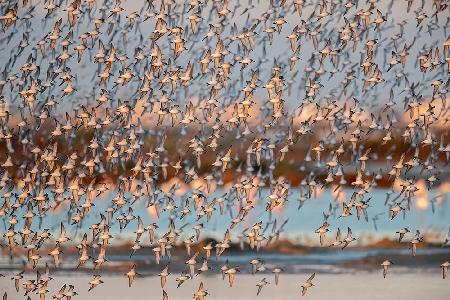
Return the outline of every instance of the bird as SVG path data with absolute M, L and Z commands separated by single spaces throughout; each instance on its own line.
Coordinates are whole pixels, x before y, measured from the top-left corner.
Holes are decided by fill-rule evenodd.
M 406 228 L 402 228 L 397 232 L 395 232 L 399 234 L 399 237 L 398 242 L 400 243 L 404 237 L 406 233 L 407 233 L 411 232 L 407 229 L 409 228 L 404 227 Z
M 66 284 L 64 284 L 60 289 L 60 290 L 53 295 L 53 299 L 63 299 L 61 298 L 65 297 L 65 293 L 64 293 L 66 288 Z
M 100 279 L 101 277 L 100 275 L 96 275 L 94 274 L 92 279 L 90 280 L 92 281 L 89 281 L 90 286 L 88 290 L 89 291 L 90 291 L 99 285 L 103 283 L 105 283 Z
M 67 300 L 71 300 L 71 298 L 76 296 L 77 295 L 79 294 L 74 290 L 75 287 L 74 286 L 69 284 L 69 287 L 67 291 L 65 291 L 64 296 L 65 296 Z
M 257 293 L 257 297 L 261 292 L 263 287 L 266 285 L 271 284 L 265 279 L 267 278 L 263 278 L 261 281 L 256 284 L 256 285 L 258 288 Z
M 14 275 L 11 279 L 12 280 L 14 280 L 14 285 L 17 292 L 19 292 L 20 282 L 21 279 L 23 279 L 23 275 L 25 272 L 26 271 L 22 271 Z
M 395 233 L 399 243 L 408 240 L 413 257 L 427 236 L 418 231 L 409 240 L 410 214 L 430 206 L 433 214 L 443 208 L 450 146 L 446 132 L 450 119 L 447 110 L 450 38 L 448 34 L 448 1 L 435 0 L 429 6 L 427 1 L 327 1 L 268 1 L 263 5 L 249 1 L 145 1 L 131 4 L 120 1 L 30 1 L 1 1 L 0 16 L 2 55 L 0 59 L 0 215 L 4 228 L 1 245 L 8 269 L 15 270 L 11 278 L 18 293 L 21 285 L 28 298 L 33 291 L 43 300 L 50 294 L 54 299 L 74 298 L 79 287 L 62 281 L 60 289 L 49 291 L 54 269 L 68 271 L 78 268 L 90 273 L 89 291 L 103 283 L 101 274 L 120 263 L 132 288 L 148 249 L 154 255 L 164 299 L 168 299 L 167 283 L 173 279 L 179 286 L 202 273 L 220 272 L 231 288 L 243 265 L 235 265 L 234 255 L 241 255 L 253 277 L 272 272 L 278 286 L 280 273 L 297 269 L 283 264 L 264 250 L 277 251 L 296 242 L 291 233 L 297 223 L 280 222 L 280 213 L 291 214 L 292 204 L 318 226 L 306 234 L 318 234 L 320 246 L 346 248 L 356 240 L 349 225 L 356 209 L 356 221 L 372 219 L 374 230 L 402 221 L 407 222 Z M 209 295 L 202 282 L 193 292 L 194 299 L 203 300 Z M 327 244 L 331 223 L 337 227 L 335 238 Z M 303 296 L 312 285 L 315 272 L 302 287 Z M 264 277 L 258 284 L 258 296 L 269 282 Z M 317 205 L 326 204 L 327 210 L 316 213 Z M 341 226 L 348 226 L 346 238 L 341 237 Z M 385 201 L 379 201 L 379 188 L 384 189 Z M 169 268 L 182 273 L 171 278 Z M 450 230 L 442 245 L 450 244 Z M 246 255 L 255 249 L 260 257 Z M 36 280 L 27 278 L 32 272 L 37 274 Z M 389 267 L 383 262 L 384 278 Z M 449 267 L 442 264 L 444 277 Z M 423 202 L 430 192 L 435 196 Z M 22 261 L 19 270 L 13 262 Z
M 388 260 L 386 260 L 382 262 L 381 265 L 383 268 L 383 276 L 385 279 L 388 272 L 389 267 L 394 264 L 394 263 Z
M 157 275 L 160 276 L 161 289 L 162 288 L 164 289 L 165 286 L 167 281 L 167 276 L 171 274 L 169 272 L 168 270 L 169 266 L 167 266 Z
M 319 234 L 320 244 L 322 247 L 324 242 L 325 237 L 325 233 L 329 231 L 328 227 L 328 223 L 325 221 L 315 232 Z
M 239 273 L 239 271 L 238 267 L 230 267 L 232 268 L 228 268 L 225 272 L 225 274 L 227 274 L 229 279 L 229 283 L 230 287 L 232 287 L 234 283 L 235 279 L 235 276 L 238 271 Z
M 167 293 L 164 289 L 162 292 L 163 297 L 162 295 L 163 299 L 164 300 L 168 300 L 169 298 Z
M 441 264 L 442 272 L 442 276 L 444 280 L 447 277 L 448 273 L 448 269 L 450 264 L 449 261 L 446 261 Z
M 312 282 L 312 281 L 315 277 L 315 273 L 313 273 L 306 281 L 305 283 L 301 285 L 302 289 L 302 296 L 306 295 L 308 288 L 312 287 L 313 286 L 315 285 Z
M 211 269 L 208 265 L 208 260 L 206 259 L 204 259 L 202 264 L 200 268 L 197 269 L 198 273 L 194 276 L 196 276 L 209 270 L 211 270 Z
M 138 273 L 136 271 L 136 264 L 133 264 L 133 265 L 130 271 L 129 271 L 125 274 L 124 275 L 128 277 L 128 283 L 129 287 L 131 287 L 135 280 L 136 276 Z
M 203 282 L 200 282 L 200 283 L 199 287 L 197 291 L 194 295 L 194 299 L 197 300 L 204 300 L 205 298 L 208 294 L 207 290 L 205 290 Z
M 178 288 L 187 280 L 191 278 L 190 275 L 186 274 L 182 274 L 176 278 L 177 283 L 178 281 L 177 288 Z
M 252 275 L 254 275 L 257 271 L 258 265 L 261 263 L 260 260 L 256 259 L 253 259 L 249 262 L 252 267 Z
M 356 241 L 356 237 L 355 239 L 352 235 L 352 232 L 349 226 L 348 228 L 347 235 L 345 239 L 342 240 L 342 244 L 343 244 L 342 250 L 346 248 L 351 242 Z
M 410 242 L 411 246 L 410 245 L 411 251 L 412 256 L 416 256 L 417 246 L 419 243 L 423 241 L 423 237 L 421 235 L 419 230 L 416 230 L 416 233 L 414 237 Z
M 278 267 L 276 267 L 272 269 L 272 273 L 274 274 L 275 278 L 275 285 L 278 285 L 279 281 L 280 273 L 284 272 L 283 271 L 283 269 Z
M 340 228 L 338 228 L 336 234 L 335 241 L 332 242 L 329 247 L 341 246 L 340 245 L 342 244 Z

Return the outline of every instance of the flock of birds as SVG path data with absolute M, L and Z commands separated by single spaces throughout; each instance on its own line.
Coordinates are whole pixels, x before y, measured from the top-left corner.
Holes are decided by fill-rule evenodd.
M 184 244 L 186 253 L 186 271 L 175 277 L 178 286 L 204 272 L 210 271 L 208 264 L 214 250 L 217 257 L 227 252 L 236 238 L 242 246 L 257 252 L 279 238 L 287 221 L 279 227 L 271 214 L 286 204 L 293 189 L 300 191 L 299 208 L 320 189 L 327 187 L 338 193 L 351 188 L 351 199 L 331 203 L 316 232 L 321 246 L 346 248 L 357 240 L 349 227 L 344 238 L 338 228 L 334 239 L 329 245 L 326 236 L 330 230 L 331 215 L 338 222 L 356 212 L 356 217 L 368 220 L 371 190 L 384 180 L 388 182 L 385 211 L 372 217 L 375 223 L 385 213 L 387 221 L 408 213 L 419 188 L 417 182 L 423 178 L 429 189 L 437 185 L 445 174 L 450 148 L 447 128 L 450 117 L 447 97 L 450 69 L 450 37 L 446 31 L 450 23 L 450 2 L 446 0 L 367 1 L 307 0 L 236 1 L 220 0 L 151 0 L 123 3 L 119 0 L 4 0 L 0 2 L 1 50 L 0 100 L 1 196 L 0 218 L 6 227 L 1 239 L 2 248 L 12 257 L 27 255 L 24 270 L 12 277 L 16 291 L 46 299 L 52 268 L 57 269 L 64 263 L 63 249 L 77 247 L 79 268 L 92 268 L 91 290 L 102 284 L 101 270 L 107 263 L 108 251 L 124 227 L 135 228 L 131 255 L 148 247 L 156 265 L 169 256 L 171 248 Z M 205 245 L 193 254 L 192 249 L 211 220 L 221 218 L 230 223 L 221 241 Z M 408 238 L 413 257 L 424 238 L 419 229 L 411 238 L 408 227 L 398 230 L 399 242 Z M 225 264 L 219 269 L 231 287 L 243 266 Z M 76 286 L 65 284 L 50 296 L 54 299 L 71 299 L 77 295 Z M 132 208 L 142 202 L 157 213 L 158 222 L 144 224 L 142 212 Z M 52 218 L 52 210 L 67 210 L 67 219 L 51 229 L 41 225 Z M 242 228 L 257 205 L 265 205 L 266 216 L 253 225 Z M 160 270 L 162 297 L 167 300 L 166 281 L 172 278 L 168 261 Z M 302 178 L 297 189 L 283 173 L 287 166 L 300 164 L 295 176 Z M 262 261 L 255 259 L 249 261 L 253 275 L 267 272 Z M 107 211 L 96 211 L 96 198 L 110 194 Z M 133 264 L 126 275 L 130 288 L 138 276 L 139 265 Z M 186 193 L 178 203 L 177 194 L 182 184 L 201 182 Z M 303 296 L 314 285 L 315 273 L 300 285 Z M 193 296 L 197 300 L 204 300 L 208 292 L 202 281 Z M 256 284 L 258 296 L 270 281 L 266 276 Z M 283 272 L 282 266 L 271 269 L 277 285 Z M 393 262 L 386 259 L 381 264 L 385 278 Z M 448 261 L 441 264 L 443 278 L 447 277 L 449 265 Z M 165 191 L 161 184 L 175 178 L 175 184 Z M 195 224 L 183 224 L 185 216 L 195 216 Z M 170 223 L 167 231 L 158 224 L 162 218 Z M 36 272 L 36 279 L 24 279 L 27 272 Z M 450 232 L 443 245 L 450 244 Z M 341 208 L 343 212 L 337 217 L 334 213 Z M 302 146 L 306 154 L 297 154 Z M 399 182 L 400 191 L 392 189 Z

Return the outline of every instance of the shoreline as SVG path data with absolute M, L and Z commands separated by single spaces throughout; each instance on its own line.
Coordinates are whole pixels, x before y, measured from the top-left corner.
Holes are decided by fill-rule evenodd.
M 305 297 L 309 299 L 333 299 L 340 300 L 349 299 L 349 294 L 358 295 L 359 299 L 373 300 L 391 299 L 395 293 L 395 299 L 406 300 L 421 299 L 427 297 L 431 299 L 446 299 L 450 293 L 449 279 L 443 280 L 439 271 L 434 275 L 424 276 L 424 273 L 398 274 L 393 267 L 384 280 L 382 271 L 367 273 L 358 272 L 351 274 L 327 274 L 317 273 L 314 282 L 315 286 L 311 287 Z M 224 281 L 220 275 L 210 276 L 199 276 L 192 280 L 186 281 L 180 288 L 176 288 L 175 275 L 169 275 L 165 290 L 171 300 L 190 299 L 202 281 L 210 297 L 205 297 L 218 300 L 233 299 L 259 300 L 268 299 L 301 299 L 301 285 L 309 275 L 305 273 L 296 275 L 282 274 L 278 286 L 274 282 L 273 274 L 255 275 L 236 275 L 235 284 L 230 288 L 226 277 Z M 123 276 L 102 276 L 104 283 L 95 288 L 93 292 L 88 292 L 90 276 L 56 276 L 49 284 L 47 297 L 51 297 L 63 284 L 74 284 L 78 299 L 114 300 L 141 299 L 161 299 L 162 291 L 159 277 L 155 276 L 141 278 L 137 278 L 132 287 L 128 288 L 128 280 Z M 10 300 L 22 299 L 22 287 L 19 294 L 14 290 L 14 286 L 9 278 L 0 278 L 0 285 L 4 286 Z M 264 287 L 260 295 L 256 296 L 257 289 L 256 285 L 264 276 L 271 283 Z M 26 275 L 24 279 L 31 277 Z

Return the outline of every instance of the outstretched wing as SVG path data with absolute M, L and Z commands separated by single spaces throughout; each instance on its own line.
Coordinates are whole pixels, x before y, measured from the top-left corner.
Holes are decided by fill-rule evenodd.
M 311 283 L 315 276 L 315 273 L 314 273 L 308 278 L 307 283 Z

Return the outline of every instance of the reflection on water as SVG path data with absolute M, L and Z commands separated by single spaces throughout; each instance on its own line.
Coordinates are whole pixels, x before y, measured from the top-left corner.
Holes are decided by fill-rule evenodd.
M 386 196 L 386 191 L 382 189 L 372 190 L 367 222 L 362 218 L 358 220 L 355 213 L 347 218 L 339 218 L 343 205 L 336 201 L 331 190 L 325 190 L 313 198 L 304 202 L 302 208 L 298 209 L 299 203 L 298 199 L 300 194 L 298 189 L 291 189 L 289 198 L 284 207 L 276 210 L 270 215 L 265 210 L 265 202 L 267 201 L 268 191 L 263 191 L 260 198 L 255 194 L 255 207 L 242 222 L 237 225 L 230 233 L 234 237 L 249 226 L 261 220 L 277 219 L 280 225 L 284 220 L 290 219 L 284 228 L 286 233 L 281 236 L 290 238 L 293 242 L 304 243 L 310 242 L 308 236 L 315 239 L 314 230 L 320 226 L 323 212 L 328 212 L 330 203 L 334 206 L 335 215 L 331 216 L 329 220 L 331 233 L 330 238 L 339 226 L 344 233 L 347 227 L 351 227 L 354 234 L 371 235 L 375 237 L 389 236 L 393 237 L 400 227 L 408 227 L 412 232 L 418 229 L 423 233 L 432 232 L 437 232 L 445 235 L 450 224 L 450 205 L 441 191 L 428 191 L 429 199 L 440 194 L 440 202 L 435 204 L 435 212 L 433 213 L 431 204 L 426 210 L 418 209 L 414 202 L 405 214 L 400 214 L 391 221 L 388 213 L 389 209 L 385 204 Z M 231 214 L 228 210 L 221 218 L 213 217 L 210 222 L 206 222 L 206 218 L 199 220 L 203 224 L 202 237 L 223 238 L 216 233 L 223 233 L 229 227 L 239 208 L 233 206 Z M 143 198 L 133 204 L 134 210 L 134 215 L 142 217 L 145 225 L 155 221 L 160 228 L 161 232 L 165 231 L 169 223 L 168 212 L 161 211 L 162 218 L 158 219 L 156 215 L 147 208 L 147 200 Z M 81 225 L 86 228 L 98 220 L 99 212 L 105 215 L 105 211 L 111 204 L 111 199 L 115 196 L 112 191 L 108 195 L 101 197 L 94 201 L 95 205 L 88 216 Z M 44 218 L 42 228 L 49 228 L 53 227 L 57 232 L 60 221 L 66 222 L 68 218 L 65 209 L 60 209 L 50 218 Z M 186 224 L 182 236 L 189 236 L 194 234 L 193 226 L 197 221 L 195 215 L 189 214 L 182 220 L 176 219 L 177 228 Z M 122 232 L 120 238 L 124 240 L 132 239 L 137 224 L 135 219 Z M 349 201 L 352 191 L 343 190 L 340 195 L 338 201 Z M 175 197 L 179 212 L 182 208 L 184 200 L 188 195 Z M 210 200 L 223 194 L 220 189 L 207 196 Z M 111 228 L 112 233 L 120 231 L 119 225 L 116 221 Z M 123 209 L 123 213 L 127 214 L 127 209 Z M 213 214 L 219 214 L 218 208 Z M 114 242 L 119 242 L 116 238 Z
M 368 220 L 358 220 L 355 214 L 345 218 L 339 218 L 342 204 L 337 201 L 346 201 L 351 192 L 343 191 L 338 198 L 329 190 L 322 191 L 317 197 L 308 200 L 298 209 L 299 190 L 292 190 L 285 206 L 269 215 L 264 208 L 268 190 L 256 196 L 255 207 L 243 221 L 231 231 L 232 239 L 236 241 L 236 235 L 260 220 L 277 219 L 280 223 L 288 219 L 285 228 L 289 235 L 282 233 L 281 239 L 289 238 L 291 242 L 306 245 L 317 246 L 318 238 L 314 233 L 315 229 L 321 225 L 317 223 L 324 212 L 328 212 L 330 203 L 335 207 L 334 215 L 329 216 L 330 232 L 326 238 L 333 239 L 338 226 L 344 234 L 347 227 L 351 227 L 358 240 L 356 245 L 361 246 L 383 236 L 394 238 L 396 230 L 407 225 L 412 232 L 418 229 L 424 233 L 436 232 L 439 240 L 447 231 L 450 219 L 448 215 L 450 211 L 448 201 L 443 198 L 433 213 L 431 209 L 421 210 L 413 204 L 407 213 L 390 220 L 387 208 L 384 204 L 386 199 L 386 190 L 379 189 L 371 192 L 370 206 Z M 377 265 L 380 258 L 394 256 L 409 256 L 408 242 L 398 249 L 360 248 L 347 248 L 344 252 L 339 248 L 303 248 L 293 254 L 266 252 L 257 253 L 246 246 L 245 251 L 226 251 L 222 256 L 210 259 L 210 266 L 217 270 L 226 262 L 232 265 L 241 265 L 243 273 L 250 272 L 251 268 L 248 262 L 255 257 L 262 261 L 268 270 L 281 265 L 287 273 L 307 272 L 309 270 L 319 270 L 330 273 L 346 272 L 345 263 L 360 261 Z M 160 266 L 155 265 L 154 256 L 146 237 L 143 237 L 142 249 L 133 254 L 132 260 L 147 266 L 140 272 L 144 275 L 156 274 L 160 267 L 168 263 L 170 258 L 163 257 Z M 204 229 L 200 238 L 212 237 L 218 239 L 223 238 L 216 233 L 225 232 L 239 207 L 229 209 L 221 218 L 213 218 L 208 224 L 204 218 Z M 166 232 L 169 216 L 158 219 L 156 215 L 148 212 L 146 201 L 143 197 L 134 204 L 134 215 L 142 218 L 145 225 L 155 221 L 160 228 L 159 233 Z M 85 232 L 98 218 L 99 213 L 104 213 L 114 196 L 112 192 L 94 201 L 95 205 L 89 215 L 80 226 L 78 232 Z M 426 256 L 419 264 L 426 268 L 435 268 L 434 263 L 448 256 L 450 250 L 446 248 L 427 248 L 419 250 L 419 255 Z M 119 234 L 113 234 L 121 230 L 116 221 L 111 228 L 114 244 L 119 245 L 133 240 L 138 221 L 134 220 Z M 51 228 L 58 235 L 59 222 L 67 222 L 69 217 L 64 208 L 52 213 L 51 218 L 44 218 L 42 228 Z M 131 249 L 123 248 L 118 251 L 110 251 L 107 256 L 109 267 L 120 266 L 129 262 Z M 185 225 L 179 241 L 194 234 L 193 226 L 198 221 L 190 214 L 181 221 L 177 219 L 177 229 Z M 27 257 L 10 259 L 8 255 L 0 256 L 0 269 L 20 269 Z M 77 267 L 77 255 L 73 253 L 65 253 L 61 272 Z M 179 267 L 179 272 L 183 271 L 185 258 L 179 251 L 173 254 L 170 260 L 180 262 L 172 265 Z M 179 207 L 183 207 L 181 203 L 188 195 L 180 195 L 175 199 Z M 207 198 L 211 199 L 223 195 L 219 189 Z M 43 257 L 40 263 L 51 262 L 51 257 Z M 375 230 L 373 217 L 379 215 L 376 223 L 378 230 Z M 429 191 L 430 196 L 435 195 L 436 191 Z M 162 216 L 168 215 L 168 212 L 161 211 Z M 92 249 L 92 257 L 97 249 Z M 375 262 L 369 258 L 375 257 Z M 124 209 L 125 215 L 128 209 Z M 218 210 L 213 214 L 219 214 Z

